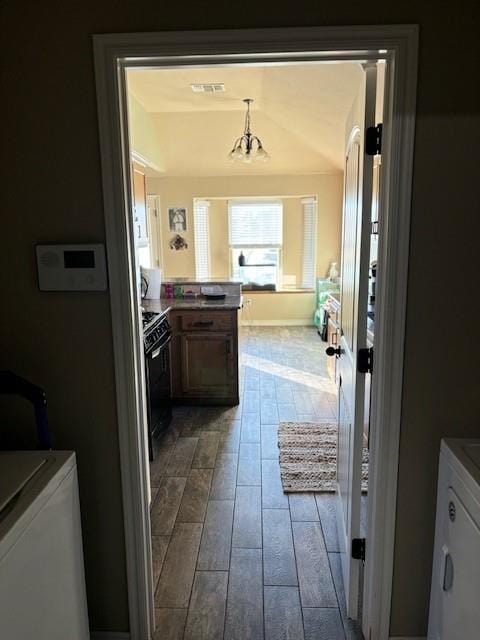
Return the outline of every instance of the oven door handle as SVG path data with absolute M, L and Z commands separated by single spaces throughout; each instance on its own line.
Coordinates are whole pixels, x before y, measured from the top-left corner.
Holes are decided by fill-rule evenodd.
M 166 339 L 162 343 L 162 344 L 158 346 L 155 350 L 153 350 L 150 354 L 151 359 L 154 359 L 159 356 L 159 355 L 161 351 L 171 340 L 171 333 L 169 333 Z

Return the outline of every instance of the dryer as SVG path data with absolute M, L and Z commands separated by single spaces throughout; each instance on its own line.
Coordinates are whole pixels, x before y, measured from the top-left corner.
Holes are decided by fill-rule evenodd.
M 480 439 L 444 439 L 441 444 L 437 500 L 437 508 L 428 633 L 428 640 L 477 640 L 480 636 Z
M 7 640 L 89 640 L 89 631 L 85 585 L 76 461 L 74 452 L 46 451 L 0 453 L 0 638 Z

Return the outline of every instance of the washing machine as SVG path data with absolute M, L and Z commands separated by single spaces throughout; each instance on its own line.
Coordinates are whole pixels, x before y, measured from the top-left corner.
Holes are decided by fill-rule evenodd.
M 83 557 L 76 461 L 74 452 L 46 451 L 0 453 L 0 639 L 5 640 L 89 640 L 89 631 Z
M 428 640 L 478 640 L 480 636 L 480 439 L 444 439 L 441 444 L 437 499 L 437 508 L 434 551 L 429 617 Z

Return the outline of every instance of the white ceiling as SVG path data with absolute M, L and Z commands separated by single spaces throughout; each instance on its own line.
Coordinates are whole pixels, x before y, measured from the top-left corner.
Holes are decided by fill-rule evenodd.
M 165 175 L 188 176 L 216 175 L 337 173 L 343 169 L 345 122 L 361 81 L 362 73 L 360 65 L 355 63 L 304 63 L 286 65 L 213 67 L 173 69 L 131 70 L 127 73 L 129 90 L 151 116 L 164 159 Z M 227 155 L 234 141 L 243 131 L 245 109 L 242 100 L 247 97 L 253 98 L 252 113 L 252 132 L 260 137 L 271 158 L 270 162 L 247 165 L 229 162 Z M 190 86 L 195 83 L 224 83 L 226 91 L 222 93 L 194 93 Z

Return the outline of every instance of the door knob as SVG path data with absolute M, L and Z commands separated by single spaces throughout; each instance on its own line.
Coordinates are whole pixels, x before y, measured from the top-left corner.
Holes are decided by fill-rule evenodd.
M 339 347 L 336 348 L 332 346 L 326 348 L 326 354 L 329 356 L 336 356 L 334 355 L 340 356 L 342 352 L 342 349 Z

